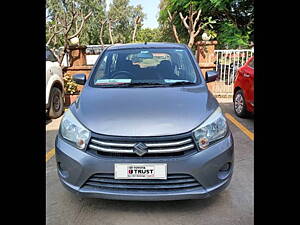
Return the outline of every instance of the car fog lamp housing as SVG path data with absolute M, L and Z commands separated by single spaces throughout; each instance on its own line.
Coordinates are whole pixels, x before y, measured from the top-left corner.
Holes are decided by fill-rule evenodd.
M 193 131 L 193 134 L 197 144 L 200 149 L 204 149 L 208 148 L 210 144 L 222 138 L 227 134 L 228 126 L 225 118 L 220 107 L 218 107 L 202 124 Z
M 86 145 L 87 145 L 91 135 L 91 132 L 84 127 L 75 117 L 72 113 L 71 110 L 67 110 L 69 111 L 66 111 L 63 117 L 62 121 L 60 125 L 60 133 L 63 138 L 73 143 L 79 149 L 85 149 Z

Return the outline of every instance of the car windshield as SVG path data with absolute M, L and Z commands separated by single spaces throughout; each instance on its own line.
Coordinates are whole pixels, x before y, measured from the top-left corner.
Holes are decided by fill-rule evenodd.
M 108 50 L 104 52 L 94 69 L 90 84 L 94 87 L 108 87 L 145 85 L 160 86 L 190 85 L 199 82 L 197 69 L 186 49 L 178 48 L 139 48 L 137 49 L 128 49 Z

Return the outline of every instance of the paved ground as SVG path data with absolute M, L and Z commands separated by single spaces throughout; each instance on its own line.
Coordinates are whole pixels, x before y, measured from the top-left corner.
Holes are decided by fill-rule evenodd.
M 46 225 L 74 225 L 78 224 L 87 225 L 179 225 L 249 225 L 254 224 L 253 212 L 254 202 L 253 190 L 254 186 L 253 166 L 254 160 L 253 153 L 253 141 L 240 130 L 236 125 L 229 121 L 229 125 L 234 137 L 235 145 L 235 163 L 234 174 L 231 183 L 228 188 L 219 194 L 209 199 L 162 202 L 149 202 L 119 201 L 96 199 L 82 199 L 69 192 L 63 188 L 58 179 L 56 171 L 55 157 L 50 158 L 46 163 Z M 54 140 L 59 126 L 60 118 L 52 121 L 48 121 L 46 127 L 47 137 L 46 152 L 49 154 L 54 147 Z M 223 103 L 221 106 L 224 112 L 230 114 L 250 131 L 254 131 L 253 119 L 241 119 L 236 117 L 233 112 L 232 103 Z

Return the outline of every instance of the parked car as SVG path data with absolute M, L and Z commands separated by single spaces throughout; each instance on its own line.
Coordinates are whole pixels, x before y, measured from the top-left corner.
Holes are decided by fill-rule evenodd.
M 86 52 L 87 55 L 97 55 L 101 54 L 102 51 L 109 46 L 111 45 L 87 45 Z
M 254 113 L 254 56 L 252 56 L 243 66 L 239 68 L 236 74 L 236 78 L 234 84 L 234 96 L 233 100 L 234 104 L 234 110 L 237 116 L 242 117 L 246 117 Z
M 59 64 L 57 59 L 51 50 L 47 47 L 46 48 L 46 108 L 47 116 L 52 119 L 53 119 L 57 118 L 61 116 L 63 112 L 64 100 L 64 86 L 62 69 Z
M 215 71 L 207 71 L 204 78 L 198 65 L 191 51 L 186 45 L 166 43 L 146 43 L 144 44 L 128 44 L 111 46 L 105 49 L 97 60 L 87 80 L 85 74 L 77 74 L 73 76 L 75 82 L 84 86 L 78 99 L 71 105 L 61 121 L 60 127 L 55 143 L 58 174 L 61 182 L 67 189 L 85 197 L 130 200 L 168 200 L 202 198 L 209 197 L 229 186 L 233 171 L 234 142 L 226 120 L 217 101 L 208 89 L 206 83 L 214 81 L 219 74 Z M 168 60 L 157 61 L 154 55 L 168 54 Z M 135 59 L 134 65 L 129 59 Z M 138 63 L 143 65 L 142 69 Z

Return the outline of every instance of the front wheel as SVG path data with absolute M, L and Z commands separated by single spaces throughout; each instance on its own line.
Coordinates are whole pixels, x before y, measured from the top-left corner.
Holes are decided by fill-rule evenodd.
M 234 110 L 236 115 L 243 118 L 246 117 L 248 117 L 250 113 L 247 111 L 245 97 L 244 99 L 243 91 L 241 90 L 239 90 L 235 93 L 234 98 Z
M 48 113 L 49 118 L 54 119 L 58 118 L 59 117 L 63 114 L 63 101 L 62 94 L 61 90 L 55 87 L 53 88 L 52 89 L 50 95 L 50 104 L 49 108 Z

